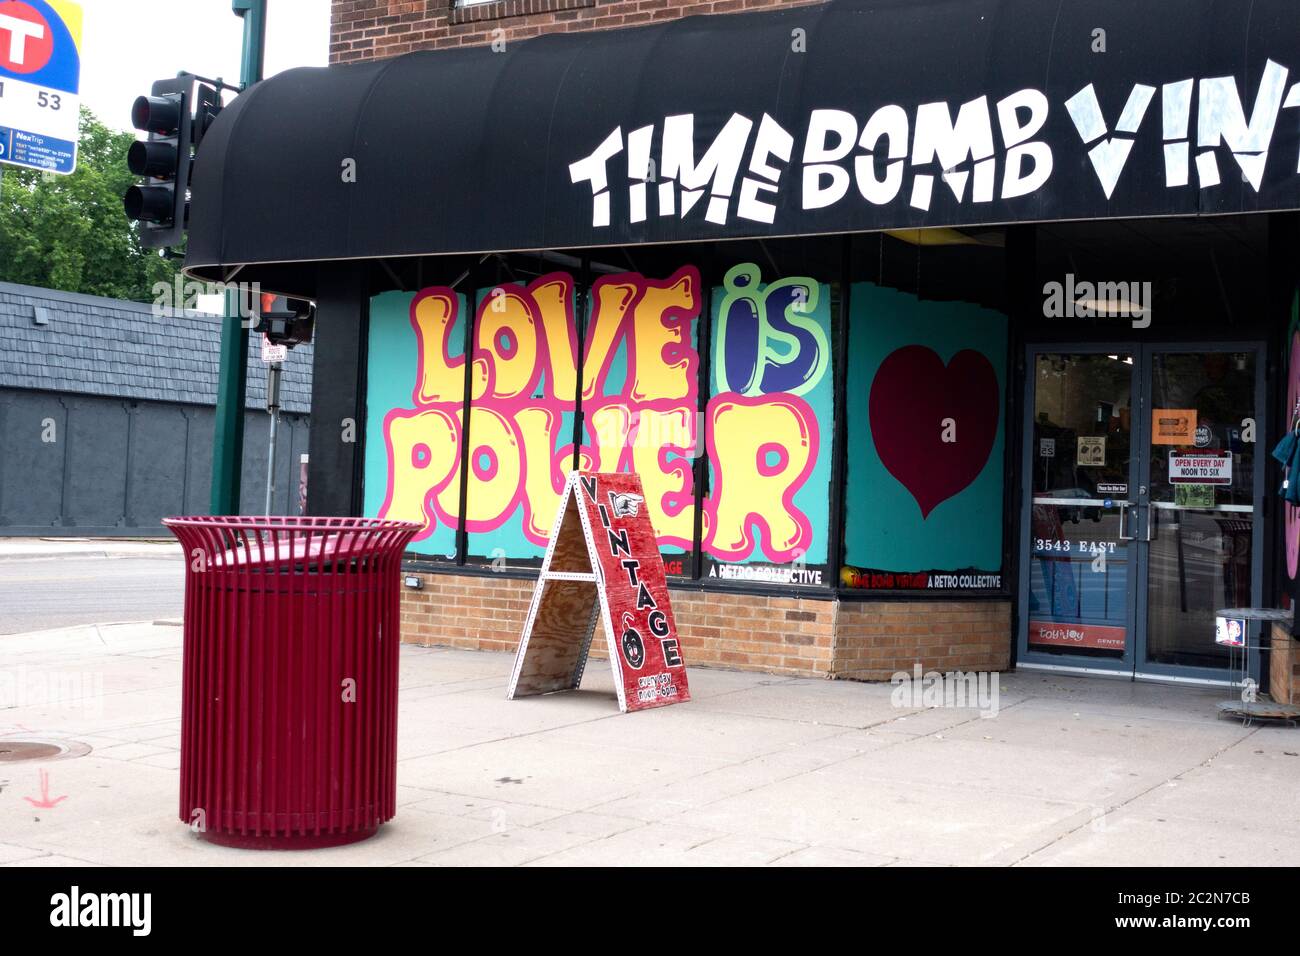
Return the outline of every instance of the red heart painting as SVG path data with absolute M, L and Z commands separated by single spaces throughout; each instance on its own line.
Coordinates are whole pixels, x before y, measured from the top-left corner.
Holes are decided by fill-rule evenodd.
M 939 504 L 960 492 L 973 482 L 986 465 L 997 434 L 999 415 L 999 389 L 995 369 L 985 356 L 972 350 L 959 351 L 946 367 L 937 352 L 922 345 L 909 345 L 892 352 L 882 363 L 872 383 L 869 396 L 869 421 L 875 447 L 885 468 L 910 492 L 920 507 L 923 519 Z M 945 428 L 945 419 L 953 419 L 951 428 Z

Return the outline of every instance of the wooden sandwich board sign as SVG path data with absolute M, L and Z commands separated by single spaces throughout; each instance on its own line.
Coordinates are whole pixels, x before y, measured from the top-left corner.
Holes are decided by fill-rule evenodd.
M 635 711 L 690 700 L 687 676 L 668 593 L 665 570 L 646 508 L 642 485 L 637 474 L 573 472 L 568 477 L 517 652 L 508 693 L 508 699 L 575 689 L 580 685 L 599 613 L 604 626 L 620 711 Z

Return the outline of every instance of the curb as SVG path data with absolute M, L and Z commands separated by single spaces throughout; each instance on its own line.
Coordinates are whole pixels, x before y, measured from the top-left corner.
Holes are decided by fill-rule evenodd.
M 0 553 L 0 563 L 9 562 L 57 559 L 62 558 L 108 557 L 109 553 L 105 551 L 76 551 L 74 552 L 25 552 L 6 554 Z
M 184 626 L 180 618 L 175 619 L 149 619 L 126 621 L 114 621 L 67 625 L 62 627 L 46 628 L 29 631 L 16 632 L 9 634 L 0 634 L 0 647 L 7 640 L 13 638 L 27 638 L 62 635 L 67 635 L 72 633 L 124 627 L 161 627 L 170 628 Z
M 157 557 L 184 557 L 178 552 L 161 551 L 157 554 L 141 551 L 121 551 L 87 550 L 86 551 L 30 552 L 0 553 L 0 563 L 24 561 L 49 560 L 67 558 L 100 558 L 109 559 L 116 558 Z

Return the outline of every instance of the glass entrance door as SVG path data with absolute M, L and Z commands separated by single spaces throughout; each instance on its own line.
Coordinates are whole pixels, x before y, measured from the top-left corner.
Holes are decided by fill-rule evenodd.
M 1027 437 L 1028 540 L 1022 556 L 1021 660 L 1029 656 L 1046 661 L 1067 660 L 1071 666 L 1132 671 L 1135 602 L 1132 547 L 1135 509 L 1130 492 L 1137 480 L 1134 399 L 1138 394 L 1136 352 L 1118 349 L 1114 351 L 1070 351 L 1030 354 Z
M 1262 472 L 1256 469 L 1256 433 L 1263 437 L 1261 359 L 1256 346 L 1127 346 L 1029 349 L 1026 388 L 1025 509 L 1023 515 L 1019 661 L 1165 678 L 1226 679 L 1227 651 L 1214 643 L 1214 611 L 1220 607 L 1258 605 L 1262 550 L 1255 517 L 1263 495 Z
M 1213 617 L 1217 608 L 1257 606 L 1262 552 L 1257 506 L 1262 500 L 1262 470 L 1257 474 L 1259 418 L 1263 405 L 1260 357 L 1255 350 L 1177 349 L 1154 347 L 1146 352 L 1143 371 L 1148 416 L 1142 465 L 1147 513 L 1143 531 L 1144 627 L 1139 630 L 1137 672 L 1156 675 L 1219 676 L 1228 665 L 1228 648 L 1213 642 Z

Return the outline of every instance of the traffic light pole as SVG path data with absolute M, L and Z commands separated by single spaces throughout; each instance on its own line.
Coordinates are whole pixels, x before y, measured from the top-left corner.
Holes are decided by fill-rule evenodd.
M 213 515 L 231 515 L 240 513 L 240 500 L 248 353 L 248 327 L 244 319 L 245 305 L 257 303 L 233 290 L 227 290 L 225 297 L 225 315 L 223 319 L 217 404 L 215 411 L 214 447 L 210 510 Z M 232 0 L 232 11 L 244 19 L 240 83 L 244 89 L 259 81 L 263 75 L 267 0 Z
M 270 516 L 273 512 L 274 481 L 279 419 L 282 364 L 278 362 L 268 364 L 267 403 L 270 416 L 269 425 L 268 459 L 265 494 L 265 514 Z

